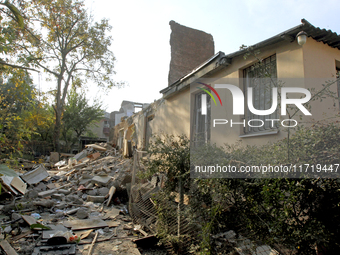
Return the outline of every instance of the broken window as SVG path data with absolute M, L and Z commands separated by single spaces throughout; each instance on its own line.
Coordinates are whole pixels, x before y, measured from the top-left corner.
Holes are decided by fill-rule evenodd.
M 194 116 L 193 137 L 193 145 L 196 147 L 203 145 L 209 142 L 210 140 L 210 131 L 211 113 L 210 96 L 208 96 L 205 92 L 201 92 L 194 95 L 195 96 L 194 107 Z M 202 102 L 206 104 L 206 112 L 202 111 Z
M 276 80 L 277 76 L 276 59 L 276 55 L 273 55 L 261 61 L 261 63 L 257 63 L 243 70 L 244 84 L 244 91 L 247 91 L 249 87 L 253 87 L 253 96 L 252 100 L 254 108 L 258 110 L 266 110 L 271 108 L 272 104 L 272 88 L 276 86 L 277 84 Z M 244 129 L 244 134 L 264 131 L 267 130 L 276 129 L 279 127 L 271 121 L 264 121 L 267 119 L 278 119 L 279 117 L 277 109 L 274 113 L 269 115 L 261 116 L 253 114 L 249 110 L 246 106 L 247 111 L 245 115 L 245 123 L 251 120 L 252 125 L 246 125 Z M 249 100 L 246 98 L 245 103 Z

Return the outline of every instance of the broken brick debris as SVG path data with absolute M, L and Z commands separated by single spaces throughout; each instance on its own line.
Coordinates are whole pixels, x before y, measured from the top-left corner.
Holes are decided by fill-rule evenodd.
M 4 192 L 10 192 L 11 196 L 7 201 L 0 200 L 0 208 L 4 215 L 0 222 L 7 222 L 11 220 L 20 223 L 6 228 L 6 235 L 10 236 L 10 243 L 4 243 L 0 248 L 11 250 L 20 254 L 75 254 L 78 249 L 86 244 L 91 245 L 94 253 L 97 248 L 96 243 L 110 242 L 115 239 L 121 239 L 125 241 L 115 243 L 115 251 L 126 250 L 126 242 L 148 235 L 140 226 L 135 227 L 129 217 L 127 207 L 128 198 L 126 189 L 131 187 L 132 159 L 125 158 L 109 145 L 105 144 L 87 145 L 84 150 L 75 155 L 62 153 L 60 154 L 52 153 L 48 161 L 52 163 L 32 164 L 28 167 L 22 167 L 17 173 L 17 177 L 2 176 L 1 180 Z M 65 240 L 54 235 L 57 231 L 65 232 L 70 231 L 82 241 L 78 244 L 65 243 Z M 157 192 L 152 188 L 146 188 L 144 194 L 148 197 L 148 193 Z M 30 239 L 42 237 L 36 244 L 32 244 Z M 129 249 L 133 249 L 134 254 L 139 254 L 138 250 L 131 244 Z M 26 253 L 23 245 L 28 245 Z M 93 238 L 97 234 L 97 241 Z M 15 204 L 11 202 L 15 198 Z

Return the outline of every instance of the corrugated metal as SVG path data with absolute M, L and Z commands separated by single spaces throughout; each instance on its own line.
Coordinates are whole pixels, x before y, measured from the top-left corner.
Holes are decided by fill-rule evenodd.
M 309 37 L 311 37 L 317 41 L 322 42 L 330 46 L 331 47 L 336 48 L 340 50 L 340 37 L 337 33 L 330 31 L 332 30 L 320 29 L 319 27 L 315 27 L 310 23 L 304 19 L 300 20 L 303 24 L 302 29 L 307 33 Z

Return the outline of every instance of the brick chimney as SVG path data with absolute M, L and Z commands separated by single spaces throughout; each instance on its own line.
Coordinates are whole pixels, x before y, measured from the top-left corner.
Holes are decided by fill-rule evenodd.
M 190 72 L 195 68 L 214 55 L 214 43 L 212 35 L 199 30 L 194 29 L 180 25 L 174 21 L 170 21 L 170 26 L 172 31 L 170 37 L 171 53 L 170 70 L 169 68 L 168 84 L 169 86 L 179 79 L 184 76 Z

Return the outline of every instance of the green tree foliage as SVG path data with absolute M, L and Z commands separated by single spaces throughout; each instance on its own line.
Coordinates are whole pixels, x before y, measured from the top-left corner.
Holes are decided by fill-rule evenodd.
M 55 102 L 53 106 L 55 113 L 55 126 L 54 133 L 56 150 L 59 150 L 59 138 L 61 127 L 61 121 L 67 95 L 72 79 L 76 77 L 84 81 L 91 80 L 97 85 L 102 88 L 110 88 L 117 85 L 112 79 L 114 72 L 114 58 L 113 54 L 109 48 L 111 44 L 112 38 L 107 35 L 111 28 L 107 19 L 103 19 L 99 22 L 93 22 L 92 18 L 85 9 L 83 0 L 57 0 L 53 1 L 45 0 L 33 0 L 27 8 L 26 14 L 28 19 L 30 33 L 26 33 L 20 46 L 23 51 L 20 59 L 23 63 L 30 64 L 47 72 L 56 81 L 55 92 Z
M 172 135 L 164 135 L 160 137 L 156 135 L 151 142 L 148 150 L 150 157 L 145 163 L 148 165 L 148 171 L 144 174 L 147 176 L 151 176 L 157 173 L 165 173 L 170 180 L 166 183 L 166 187 L 170 192 L 176 190 L 178 187 L 180 177 L 181 178 L 186 178 L 190 173 L 189 162 L 190 164 L 190 155 L 189 140 L 183 135 L 176 137 Z
M 191 212 L 187 215 L 188 224 L 197 224 L 201 229 L 198 236 L 200 246 L 199 251 L 205 254 L 216 254 L 218 246 L 213 235 L 227 231 L 232 230 L 256 242 L 268 244 L 274 247 L 279 244 L 297 254 L 316 254 L 316 249 L 326 254 L 339 254 L 340 248 L 339 238 L 340 232 L 340 181 L 336 178 L 326 178 L 329 172 L 324 174 L 325 178 L 243 178 L 187 179 L 185 192 L 190 198 L 190 202 L 186 209 Z M 217 163 L 218 158 L 222 158 L 224 164 L 239 165 L 255 165 L 266 164 L 277 165 L 290 163 L 295 164 L 320 164 L 324 165 L 339 164 L 340 152 L 338 135 L 340 131 L 339 123 L 335 122 L 330 124 L 317 124 L 297 130 L 290 138 L 290 147 L 288 148 L 286 138 L 273 144 L 268 144 L 264 146 L 249 146 L 235 145 L 222 148 L 211 145 L 207 145 L 204 150 L 196 151 L 197 155 L 192 155 L 204 165 Z M 190 169 L 190 163 L 185 160 L 171 161 L 172 156 L 167 155 L 176 148 L 176 142 L 160 140 L 152 150 L 159 151 L 158 157 L 151 160 L 150 173 L 156 174 L 158 164 L 160 172 L 164 172 L 171 177 L 165 184 L 172 191 L 178 191 L 176 185 L 172 185 L 171 176 L 178 176 L 178 166 L 185 164 L 184 169 Z M 156 200 L 159 214 L 158 224 L 162 239 L 167 240 L 171 237 L 167 224 L 173 223 L 176 206 L 169 206 L 169 200 L 174 201 L 173 197 L 160 192 L 162 199 Z M 290 149 L 290 158 L 288 163 L 286 150 Z M 192 236 L 197 234 L 192 231 Z
M 104 110 L 102 109 L 102 105 L 98 100 L 94 101 L 93 105 L 89 104 L 84 92 L 78 93 L 74 87 L 68 94 L 67 101 L 63 115 L 62 120 L 62 129 L 61 133 L 64 140 L 67 144 L 67 147 L 71 147 L 79 140 L 80 136 L 84 134 L 93 123 L 99 121 L 103 118 L 104 114 Z
M 45 101 L 48 100 L 44 97 L 35 100 L 34 101 L 29 111 L 22 113 L 24 117 L 28 120 L 26 124 L 31 131 L 33 131 L 31 138 L 36 141 L 42 141 L 46 142 L 52 146 L 53 146 L 53 139 L 54 117 L 54 112 L 52 107 Z
M 28 4 L 23 1 L 18 1 L 15 3 L 17 6 L 14 5 L 7 0 L 0 3 L 0 52 L 2 55 L 0 58 L 0 67 L 5 66 L 13 68 L 17 68 L 26 70 L 30 70 L 37 71 L 24 64 L 19 66 L 19 64 L 17 56 L 19 49 L 16 45 L 16 43 L 19 39 L 23 33 L 25 29 L 24 17 L 22 13 L 23 9 Z
M 32 85 L 32 82 L 27 72 L 21 69 L 12 70 L 12 69 L 4 68 L 1 73 L 0 90 L 0 147 L 2 156 L 10 156 L 14 153 L 20 152 L 22 149 L 22 140 L 30 138 L 32 132 L 26 124 L 27 120 L 23 113 L 29 110 L 35 97 L 35 91 Z
M 1 6 L 5 6 L 10 12 L 11 13 L 6 12 L 3 10 L 0 11 L 8 16 L 12 17 L 18 24 L 20 28 L 22 28 L 24 27 L 24 23 L 23 18 L 19 10 L 12 4 L 7 0 L 4 2 L 0 2 L 0 4 Z
M 186 214 L 184 208 L 184 193 L 189 192 L 191 181 L 188 177 L 190 173 L 190 152 L 189 141 L 185 135 L 175 137 L 172 135 L 164 135 L 160 137 L 156 136 L 154 137 L 148 148 L 149 156 L 145 163 L 147 167 L 147 171 L 140 177 L 149 177 L 158 174 L 164 174 L 167 178 L 164 188 L 154 199 L 157 205 L 159 219 L 158 230 L 158 234 L 163 243 L 168 243 L 180 254 L 184 251 L 183 242 L 184 234 L 181 232 L 187 223 L 186 219 Z M 174 203 L 172 203 L 174 199 L 174 194 L 178 194 L 178 203 L 177 210 Z M 173 223 L 177 221 L 177 226 L 172 228 Z

